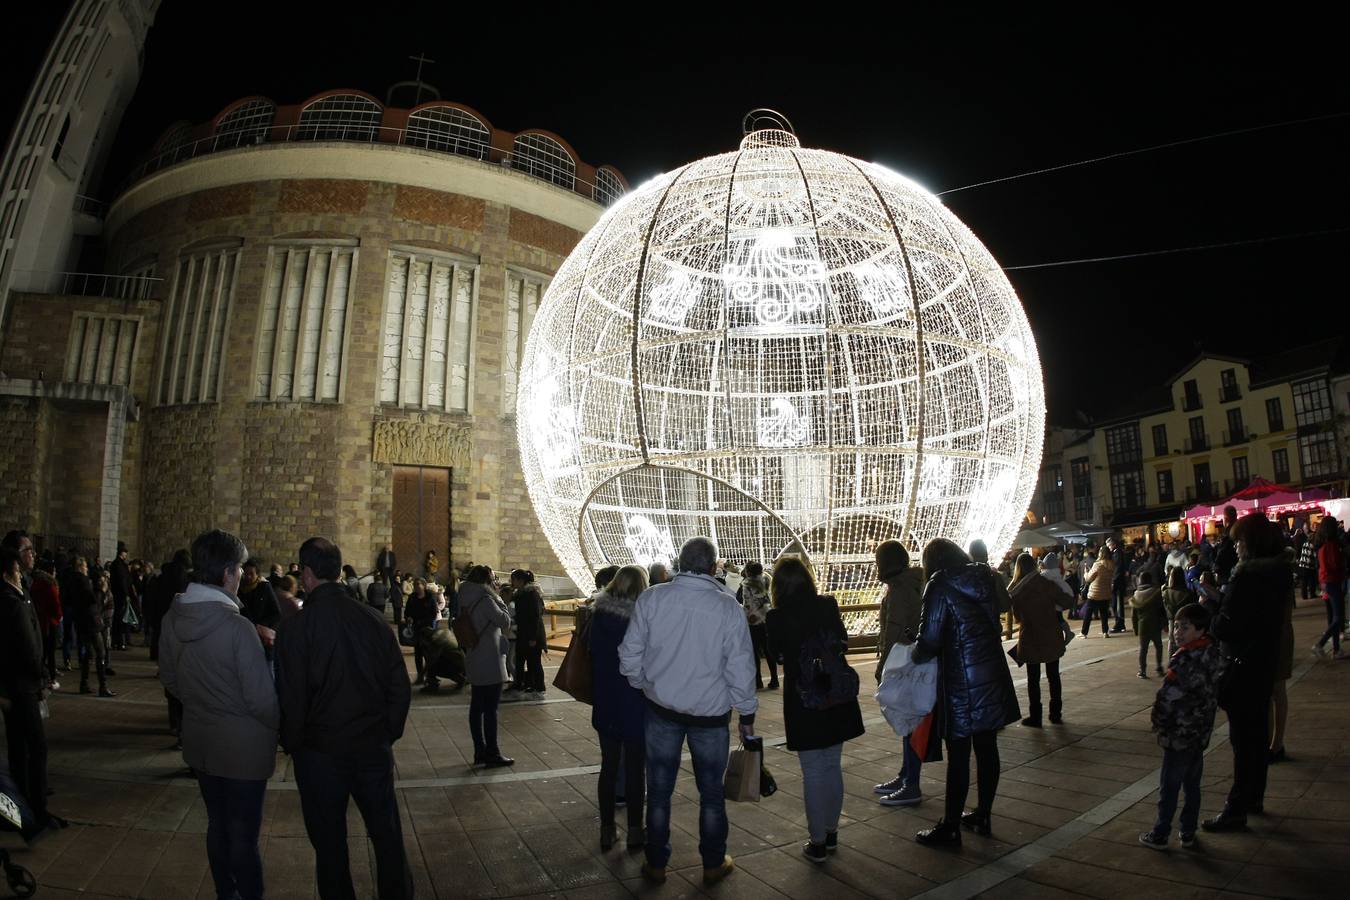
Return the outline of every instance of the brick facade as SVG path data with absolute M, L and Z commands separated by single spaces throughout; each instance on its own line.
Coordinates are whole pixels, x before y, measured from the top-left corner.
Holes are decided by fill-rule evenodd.
M 526 566 L 541 574 L 564 574 L 534 518 L 518 462 L 514 416 L 502 410 L 506 269 L 515 266 L 546 274 L 555 272 L 582 232 L 502 203 L 399 184 L 310 179 L 258 181 L 208 188 L 152 205 L 123 222 L 108 235 L 108 272 L 153 259 L 164 282 L 157 301 L 117 301 L 94 298 L 15 295 L 0 367 L 10 378 L 63 378 L 71 321 L 78 312 L 111 312 L 138 317 L 141 323 L 131 387 L 140 417 L 127 423 L 120 495 L 120 537 L 136 555 L 162 561 L 209 526 L 238 532 L 253 553 L 274 561 L 294 560 L 299 543 L 314 533 L 332 536 L 355 567 L 364 572 L 392 533 L 393 466 L 372 461 L 374 423 L 381 419 L 421 417 L 426 422 L 468 425 L 472 436 L 471 464 L 452 470 L 451 544 L 455 564 L 471 559 L 501 568 Z M 385 406 L 378 400 L 388 257 L 393 245 L 446 252 L 478 260 L 469 412 L 443 412 Z M 338 403 L 255 401 L 254 363 L 270 248 L 276 240 L 300 238 L 357 241 L 357 257 L 348 305 L 348 328 Z M 0 396 L 0 500 L 10 521 L 40 532 L 97 536 L 99 471 L 108 406 Z M 162 343 L 161 320 L 181 256 L 221 241 L 242 242 L 230 308 L 218 402 L 155 406 Z

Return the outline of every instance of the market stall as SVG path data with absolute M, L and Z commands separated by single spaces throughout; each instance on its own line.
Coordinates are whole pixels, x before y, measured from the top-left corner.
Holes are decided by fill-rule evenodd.
M 1193 506 L 1184 511 L 1182 520 L 1192 541 L 1199 541 L 1216 529 L 1216 524 L 1222 522 L 1225 508 L 1232 505 L 1240 518 L 1257 510 L 1288 528 L 1305 518 L 1315 527 L 1320 518 L 1329 512 L 1328 506 L 1335 505 L 1338 510 L 1345 501 L 1332 497 L 1329 491 L 1319 488 L 1300 490 L 1270 482 L 1258 477 L 1245 488 L 1224 501 Z

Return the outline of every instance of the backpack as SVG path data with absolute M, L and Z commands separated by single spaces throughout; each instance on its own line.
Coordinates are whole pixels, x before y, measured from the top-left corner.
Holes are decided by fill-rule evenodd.
M 796 685 L 803 707 L 810 710 L 824 710 L 857 701 L 861 681 L 856 671 L 847 664 L 845 657 L 846 641 L 830 631 L 822 629 L 811 634 L 803 641 L 799 654 L 800 673 Z

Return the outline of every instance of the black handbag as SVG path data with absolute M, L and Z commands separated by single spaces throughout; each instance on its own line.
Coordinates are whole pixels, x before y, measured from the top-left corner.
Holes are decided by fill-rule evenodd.
M 778 786 L 767 766 L 761 766 L 760 789 L 760 797 L 766 797 L 771 796 L 778 791 Z

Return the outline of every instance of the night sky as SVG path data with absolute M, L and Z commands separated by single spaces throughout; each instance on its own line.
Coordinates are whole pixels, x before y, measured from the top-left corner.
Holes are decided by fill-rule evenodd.
M 142 81 L 118 137 L 103 193 L 110 196 L 122 176 L 174 120 L 206 121 L 232 100 L 257 93 L 287 105 L 329 88 L 358 87 L 382 99 L 389 84 L 413 77 L 412 53 L 434 58 L 422 76 L 447 98 L 476 107 L 499 129 L 541 127 L 562 134 L 588 163 L 613 163 L 635 184 L 695 158 L 736 148 L 743 113 L 761 105 L 786 112 L 803 142 L 886 165 L 937 191 L 1138 148 L 1278 122 L 1350 112 L 1350 87 L 1339 30 L 1330 21 L 1192 17 L 1104 7 L 1085 19 L 1022 11 L 919 13 L 897 4 L 881 19 L 854 5 L 754 5 L 761 18 L 715 6 L 639 4 L 577 18 L 547 17 L 528 4 L 499 4 L 494 14 L 447 3 L 381 3 L 381 15 L 344 19 L 336 3 L 164 1 L 149 38 Z M 1321 236 L 1162 256 L 1009 272 L 1038 338 L 1052 422 L 1072 423 L 1077 410 L 1100 415 L 1177 372 L 1201 348 L 1252 356 L 1348 331 L 1350 308 L 1343 280 L 1350 230 Z M 1199 142 L 949 194 L 942 199 L 1008 267 L 1350 227 L 1350 116 Z M 52 2 L 29 12 L 0 39 L 10 77 L 0 107 L 0 126 L 7 132 L 57 21 Z

